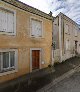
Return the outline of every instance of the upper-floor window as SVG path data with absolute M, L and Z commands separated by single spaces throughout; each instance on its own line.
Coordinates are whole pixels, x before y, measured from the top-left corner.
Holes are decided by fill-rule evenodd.
M 64 28 L 65 28 L 65 33 L 70 34 L 69 29 L 69 25 L 67 23 Z
M 42 37 L 42 21 L 40 21 L 35 19 L 31 19 L 31 36 L 34 37 Z
M 74 35 L 77 36 L 78 34 L 77 28 L 76 30 L 74 27 Z
M 70 50 L 70 41 L 68 40 L 66 40 L 66 50 Z
M 15 32 L 15 22 L 16 24 L 15 19 L 15 12 L 5 9 L 0 7 L 0 33 L 5 34 L 13 34 L 14 36 Z

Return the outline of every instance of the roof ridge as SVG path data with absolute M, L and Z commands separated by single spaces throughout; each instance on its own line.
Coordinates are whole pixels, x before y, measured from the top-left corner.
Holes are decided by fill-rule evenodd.
M 51 20 L 53 20 L 53 16 L 51 16 L 48 14 L 42 11 L 38 10 L 38 9 L 28 5 L 18 0 L 0 0 L 3 1 L 14 6 L 23 10 L 37 15 L 45 18 Z

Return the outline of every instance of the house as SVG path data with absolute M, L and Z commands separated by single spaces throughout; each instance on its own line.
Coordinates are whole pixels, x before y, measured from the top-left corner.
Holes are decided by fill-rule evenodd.
M 75 55 L 80 53 L 80 49 L 79 51 L 80 47 L 80 44 L 79 46 L 80 42 L 80 35 L 79 37 L 80 34 L 78 24 L 76 23 L 71 19 L 62 13 L 58 14 L 54 19 L 53 26 L 53 32 L 54 30 L 53 35 L 53 39 L 54 37 L 53 42 L 54 55 L 53 53 L 54 64 L 56 62 L 60 62 L 65 61 L 65 60 L 70 58 L 74 56 L 75 56 Z
M 53 18 L 52 16 L 41 11 L 37 9 L 27 5 L 17 0 L 1 0 L 0 3 L 0 83 L 7 82 L 5 81 L 11 80 L 18 77 L 23 75 L 34 71 L 37 70 L 48 67 L 49 64 L 51 64 L 51 60 L 52 42 L 52 26 L 53 28 L 52 22 Z

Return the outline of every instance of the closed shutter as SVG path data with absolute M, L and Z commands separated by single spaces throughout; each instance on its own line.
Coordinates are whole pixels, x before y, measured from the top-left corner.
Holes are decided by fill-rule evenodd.
M 1 70 L 1 51 L 0 53 L 0 72 Z
M 5 32 L 7 32 L 7 12 L 5 12 Z
M 2 31 L 2 11 L 0 9 L 0 31 Z
M 38 23 L 39 22 L 35 21 L 35 36 L 38 37 Z
M 7 13 L 4 11 L 2 11 L 2 32 L 6 32 L 7 30 Z
M 68 39 L 66 42 L 66 50 L 70 50 L 70 41 Z
M 8 13 L 8 18 L 7 16 L 8 21 L 7 22 L 8 28 L 7 32 L 12 33 L 14 32 L 14 14 L 12 13 Z
M 35 30 L 36 32 L 35 28 L 36 30 L 36 25 L 34 20 L 31 20 L 31 36 L 35 36 L 35 32 L 36 34 Z
M 75 31 L 75 36 L 77 36 L 78 32 L 77 34 L 77 29 L 73 30 Z
M 66 40 L 66 50 L 68 50 L 68 40 Z
M 41 22 L 37 22 L 37 36 L 41 37 L 42 35 L 42 23 Z
M 65 28 L 65 33 L 68 33 L 68 29 L 69 31 L 67 23 L 64 28 Z
M 35 20 L 32 19 L 31 24 L 32 22 L 31 26 L 32 24 L 32 27 L 31 30 L 32 28 L 31 32 L 31 36 L 41 37 L 42 35 L 42 22 Z

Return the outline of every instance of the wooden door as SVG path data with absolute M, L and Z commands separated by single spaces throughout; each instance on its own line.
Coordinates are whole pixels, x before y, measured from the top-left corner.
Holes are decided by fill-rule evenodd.
M 32 50 L 32 69 L 34 70 L 35 69 L 39 69 L 39 65 L 40 57 L 40 50 Z

